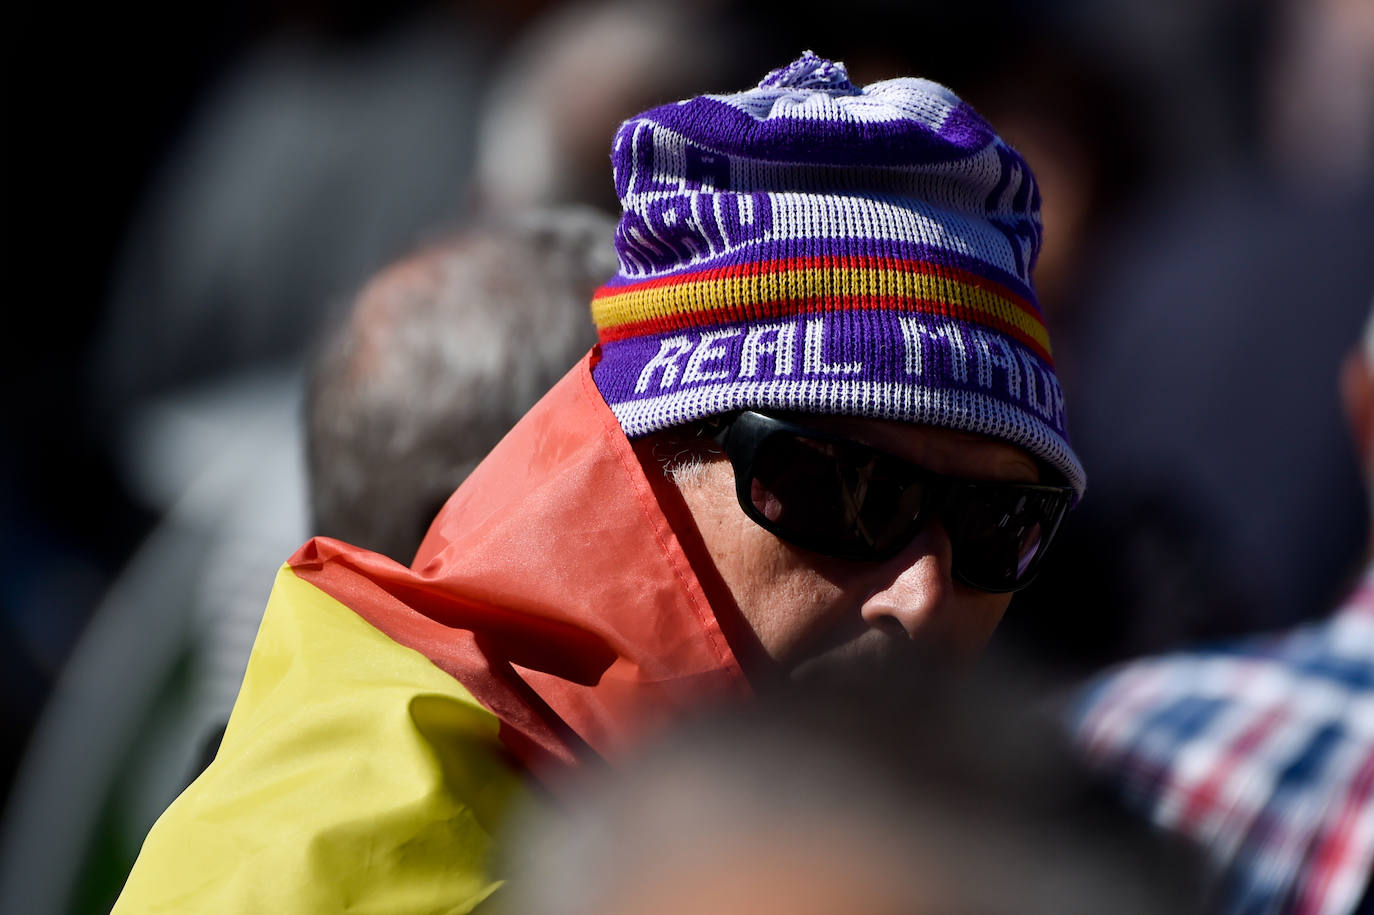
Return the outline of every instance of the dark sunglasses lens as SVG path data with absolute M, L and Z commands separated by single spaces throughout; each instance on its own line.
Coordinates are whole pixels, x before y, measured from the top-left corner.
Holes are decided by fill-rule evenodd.
M 986 486 L 974 485 L 965 490 L 946 514 L 952 542 L 955 574 L 970 585 L 991 591 L 1011 590 L 1028 582 L 1038 567 L 1038 562 L 1064 508 L 1063 498 L 1058 495 L 990 484 Z
M 749 501 L 774 533 L 801 546 L 831 555 L 870 558 L 899 549 L 920 507 L 923 488 L 902 471 L 903 463 L 866 448 L 779 432 L 761 441 L 754 456 L 748 494 Z

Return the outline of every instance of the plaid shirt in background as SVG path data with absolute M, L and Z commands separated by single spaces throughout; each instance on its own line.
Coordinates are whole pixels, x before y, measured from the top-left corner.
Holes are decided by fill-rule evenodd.
M 1218 910 L 1229 915 L 1349 915 L 1374 911 L 1369 878 L 1374 866 L 1374 569 L 1372 565 L 1346 603 L 1325 621 L 1262 638 L 1231 642 L 1129 663 L 1093 681 L 1075 700 L 1069 725 L 1090 766 L 1118 785 L 1127 803 L 1146 814 L 1156 825 L 1201 843 L 1219 869 Z

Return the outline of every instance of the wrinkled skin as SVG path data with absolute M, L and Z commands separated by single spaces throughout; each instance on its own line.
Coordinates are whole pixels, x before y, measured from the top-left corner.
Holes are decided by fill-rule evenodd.
M 883 562 L 862 562 L 825 557 L 791 546 L 756 525 L 739 508 L 731 464 L 717 453 L 678 478 L 678 486 L 714 563 L 766 654 L 784 672 L 798 676 L 831 668 L 871 667 L 914 656 L 958 664 L 978 655 L 1006 611 L 1011 595 L 986 593 L 955 581 L 951 575 L 951 546 L 942 524 L 930 521 L 901 553 Z M 1040 476 L 1035 461 L 1015 446 L 967 433 L 886 421 L 829 417 L 806 418 L 807 424 L 844 434 L 940 473 L 968 478 L 1036 483 Z

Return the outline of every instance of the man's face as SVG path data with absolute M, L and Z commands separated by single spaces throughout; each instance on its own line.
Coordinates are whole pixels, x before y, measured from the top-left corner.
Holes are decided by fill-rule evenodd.
M 678 477 L 678 485 L 716 567 L 768 655 L 790 674 L 857 661 L 883 660 L 891 654 L 915 653 L 954 662 L 970 659 L 984 646 L 1007 608 L 1011 594 L 980 591 L 952 578 L 950 541 L 941 523 L 931 519 L 902 551 L 888 560 L 865 562 L 828 557 L 794 547 L 755 524 L 739 507 L 731 463 L 721 457 Z M 1040 479 L 1036 463 L 1020 449 L 988 438 L 955 431 L 879 420 L 829 417 L 807 419 L 809 425 L 868 444 L 938 473 L 965 478 L 1030 483 Z

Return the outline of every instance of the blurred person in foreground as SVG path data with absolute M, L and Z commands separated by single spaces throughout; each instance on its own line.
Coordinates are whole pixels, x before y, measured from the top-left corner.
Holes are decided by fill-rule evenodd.
M 876 678 L 768 694 L 757 703 L 703 716 L 652 742 L 613 772 L 579 773 L 560 792 L 573 799 L 560 808 L 534 807 L 513 814 L 502 849 L 509 887 L 496 912 L 553 915 L 670 915 L 709 912 L 725 915 L 789 915 L 962 913 L 966 915 L 1180 915 L 1199 911 L 1203 875 L 1197 855 L 1182 842 L 1155 834 L 1120 808 L 1078 767 L 1041 707 L 1029 706 L 1018 677 L 984 667 L 971 677 Z
M 1374 872 L 1374 563 L 1367 545 L 1365 573 L 1326 619 L 1240 641 L 1225 641 L 1128 664 L 1101 677 L 1083 693 L 1071 721 L 1090 765 L 1116 779 L 1124 796 L 1155 824 L 1199 842 L 1209 853 L 1218 873 L 1217 912 L 1334 915 L 1374 912 L 1371 877 Z M 1374 314 L 1370 315 L 1361 345 L 1347 356 L 1340 371 L 1342 399 L 1369 492 L 1374 495 Z
M 615 238 L 621 269 L 592 298 L 600 343 L 535 405 L 447 501 L 409 567 L 328 537 L 310 540 L 281 569 L 219 755 L 152 829 L 116 910 L 363 908 L 391 911 L 471 911 L 501 885 L 490 866 L 493 839 L 513 801 L 571 767 L 611 762 L 678 717 L 792 676 L 857 665 L 907 670 L 970 659 L 989 638 L 1015 590 L 1030 580 L 1063 515 L 1084 491 L 1084 474 L 1066 438 L 1064 407 L 1029 277 L 1040 241 L 1039 194 L 1025 161 L 943 85 L 907 78 L 854 87 L 841 65 L 808 53 L 741 94 L 697 97 L 650 110 L 622 124 L 612 143 L 613 181 L 624 207 Z

